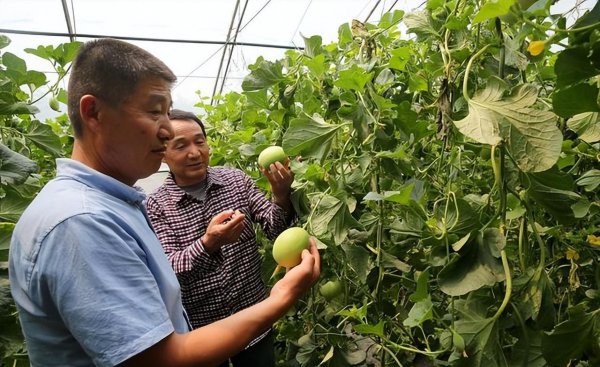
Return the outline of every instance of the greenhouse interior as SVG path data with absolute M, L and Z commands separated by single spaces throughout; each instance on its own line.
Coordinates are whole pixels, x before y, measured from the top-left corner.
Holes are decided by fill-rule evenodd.
M 170 0 L 0 0 L 0 366 L 76 366 L 363 367 L 410 366 L 427 367 L 600 366 L 600 3 L 595 0 Z

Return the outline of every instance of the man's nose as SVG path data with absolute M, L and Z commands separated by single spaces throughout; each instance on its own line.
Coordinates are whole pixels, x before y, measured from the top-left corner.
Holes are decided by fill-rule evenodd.
M 166 116 L 161 120 L 163 120 L 160 125 L 159 128 L 158 136 L 160 140 L 167 142 L 165 141 L 171 140 L 174 136 L 174 132 L 170 119 Z

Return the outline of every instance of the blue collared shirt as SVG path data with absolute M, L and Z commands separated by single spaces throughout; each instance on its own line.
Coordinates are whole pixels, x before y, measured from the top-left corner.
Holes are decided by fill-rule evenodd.
M 114 366 L 152 346 L 173 332 L 184 333 L 190 329 L 183 309 L 179 284 L 156 236 L 150 226 L 142 203 L 145 195 L 135 189 L 71 159 L 57 159 L 57 177 L 48 183 L 22 215 L 14 230 L 10 248 L 9 273 L 12 294 L 17 306 L 32 366 Z

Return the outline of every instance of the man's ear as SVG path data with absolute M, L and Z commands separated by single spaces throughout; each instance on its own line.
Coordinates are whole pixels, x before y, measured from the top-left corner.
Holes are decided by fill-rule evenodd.
M 86 129 L 92 131 L 97 131 L 100 125 L 100 112 L 101 102 L 98 98 L 93 95 L 88 95 L 81 96 L 80 103 L 80 108 L 79 110 L 82 121 Z

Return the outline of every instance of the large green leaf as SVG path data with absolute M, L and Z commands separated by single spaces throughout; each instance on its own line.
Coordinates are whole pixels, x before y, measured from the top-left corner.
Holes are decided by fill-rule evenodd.
M 308 38 L 303 36 L 305 47 L 304 51 L 307 56 L 311 58 L 315 57 L 323 52 L 322 47 L 322 37 L 317 35 Z
M 455 322 L 455 329 L 464 339 L 466 346 L 465 351 L 468 357 L 460 360 L 456 365 L 463 367 L 490 367 L 507 366 L 507 364 L 502 362 L 502 352 L 498 344 L 499 340 L 498 331 L 494 318 L 486 318 L 484 319 L 474 319 L 468 320 L 462 319 Z
M 313 157 L 321 159 L 325 156 L 329 149 L 330 144 L 336 132 L 342 125 L 337 125 L 327 124 L 321 116 L 315 115 L 312 118 L 307 116 L 291 119 L 289 127 L 284 134 L 282 144 L 284 150 L 290 155 L 301 155 L 307 157 Z
M 585 307 L 582 303 L 569 309 L 569 320 L 564 321 L 556 325 L 552 331 L 544 334 L 542 337 L 542 351 L 545 358 L 551 365 L 564 366 L 568 364 L 571 359 L 575 359 L 581 356 L 585 350 L 598 340 L 598 335 L 595 335 L 600 324 L 600 312 L 597 310 L 590 313 L 585 312 Z
M 412 32 L 420 36 L 425 36 L 432 35 L 436 37 L 441 37 L 432 22 L 431 17 L 428 12 L 424 11 L 416 11 L 408 14 L 404 16 L 404 22 L 407 28 L 408 28 L 407 32 Z
M 578 138 L 585 141 L 589 143 L 600 141 L 600 114 L 597 112 L 586 112 L 574 116 L 567 121 L 567 126 L 576 133 L 578 134 Z
M 6 196 L 0 200 L 0 221 L 15 222 L 18 220 L 23 212 L 30 203 L 31 201 L 30 199 L 24 198 L 19 195 L 13 190 L 6 190 Z
M 527 191 L 528 196 L 545 209 L 557 220 L 562 223 L 571 223 L 574 219 L 574 214 L 571 208 L 572 205 L 579 200 L 580 195 L 572 191 L 574 187 L 573 179 L 570 176 L 555 169 L 542 172 L 526 174 L 529 184 Z
M 343 199 L 330 195 L 325 195 L 318 203 L 314 216 L 311 221 L 311 228 L 313 233 L 317 236 L 324 236 L 331 233 L 336 244 L 341 244 L 347 236 L 349 228 L 361 228 L 361 224 L 352 217 L 348 204 Z
M 42 149 L 50 153 L 54 156 L 57 157 L 61 156 L 62 152 L 62 143 L 59 136 L 55 134 L 51 127 L 49 125 L 43 124 L 37 120 L 32 120 L 29 131 L 25 135 L 26 138 Z
M 273 62 L 263 60 L 260 57 L 256 64 L 250 67 L 251 73 L 245 77 L 242 83 L 242 90 L 247 91 L 256 90 L 269 87 L 285 79 L 284 78 L 282 72 L 282 65 L 278 62 L 273 63 Z
M 543 267 L 538 267 L 534 269 L 528 269 L 527 274 L 515 279 L 513 287 L 515 289 L 515 293 L 520 294 L 518 303 L 522 319 L 534 319 L 538 328 L 544 328 L 551 327 L 554 322 L 555 312 L 553 296 L 552 283 Z
M 360 282 L 364 284 L 367 280 L 367 276 L 370 270 L 369 257 L 369 252 L 363 246 L 355 245 L 350 245 L 345 243 L 341 246 L 344 251 L 345 256 L 344 261 L 346 261 L 348 265 L 356 274 Z
M 7 103 L 0 99 L 0 116 L 5 115 L 29 114 L 35 114 L 39 112 L 38 108 L 32 105 L 23 102 Z
M 501 262 L 493 255 L 498 252 L 497 241 L 491 241 L 486 234 L 479 234 L 476 239 L 472 239 L 465 245 L 461 248 L 460 255 L 453 255 L 449 263 L 442 269 L 438 275 L 438 282 L 441 290 L 445 293 L 452 296 L 460 296 L 485 286 L 491 286 L 505 279 Z
M 347 89 L 356 91 L 361 92 L 364 90 L 365 86 L 373 77 L 373 73 L 368 73 L 361 67 L 353 63 L 350 68 L 345 70 L 340 70 L 338 78 L 334 81 L 334 85 Z
M 512 355 L 512 359 L 514 363 L 514 366 L 541 367 L 547 367 L 548 365 L 546 360 L 544 359 L 541 348 L 542 340 L 542 332 L 538 330 L 534 330 L 530 328 L 525 328 L 523 329 L 528 335 L 520 335 L 517 342 L 513 348 Z
M 600 73 L 592 64 L 588 58 L 588 50 L 582 47 L 565 50 L 558 55 L 554 67 L 557 78 L 556 82 L 558 88 L 577 83 Z
M 26 63 L 24 60 L 10 52 L 5 52 L 2 56 L 2 64 L 6 65 L 7 70 L 15 71 L 21 74 L 25 74 L 27 70 Z
M 0 182 L 5 183 L 20 183 L 26 180 L 29 175 L 37 171 L 38 167 L 36 163 L 28 158 L 20 154 L 13 151 L 4 145 L 0 143 Z
M 553 109 L 556 114 L 562 117 L 567 118 L 581 113 L 590 112 L 600 112 L 600 106 L 598 106 L 597 99 L 599 94 L 599 90 L 597 86 L 586 83 L 581 83 L 557 90 L 552 96 Z
M 454 122 L 461 133 L 481 143 L 495 145 L 504 142 L 522 170 L 526 172 L 537 172 L 547 170 L 555 164 L 561 151 L 562 135 L 556 124 L 558 119 L 552 112 L 539 110 L 532 108 L 537 99 L 537 89 L 531 85 L 519 85 L 510 96 L 503 98 L 504 86 L 497 79 L 491 78 L 484 90 L 478 92 L 473 98 L 468 100 L 469 114 L 464 119 Z
M 433 318 L 433 305 L 430 297 L 426 297 L 425 299 L 419 301 L 414 304 L 409 312 L 408 317 L 403 321 L 403 325 L 410 327 L 415 327 L 420 325 L 424 322 Z
M 595 191 L 600 184 L 600 170 L 596 169 L 593 169 L 586 172 L 578 178 L 575 182 L 579 186 L 584 186 L 585 190 L 591 192 Z
M 8 250 L 10 243 L 11 236 L 15 226 L 15 224 L 10 222 L 0 222 L 0 250 Z
M 515 2 L 515 0 L 491 0 L 485 2 L 473 19 L 473 24 L 481 23 L 481 22 L 505 15 L 509 13 L 510 8 Z

